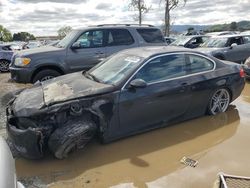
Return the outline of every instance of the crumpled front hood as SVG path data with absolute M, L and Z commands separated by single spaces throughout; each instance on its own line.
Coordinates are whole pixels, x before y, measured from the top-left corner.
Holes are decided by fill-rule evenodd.
M 100 83 L 96 82 L 85 77 L 82 73 L 83 72 L 78 72 L 76 73 L 69 74 L 59 77 L 55 78 L 46 82 L 42 82 L 42 86 L 44 97 L 45 106 L 46 105 L 50 105 L 50 104 L 68 100 L 81 97 L 86 97 L 88 96 L 100 94 L 112 91 L 114 88 L 114 86 Z
M 81 72 L 73 73 L 62 76 L 37 84 L 30 88 L 26 89 L 19 94 L 13 103 L 12 108 L 15 116 L 20 117 L 28 117 L 28 116 L 41 113 L 41 109 L 45 107 L 54 103 L 57 103 L 81 97 L 85 97 L 110 92 L 114 90 L 114 86 L 100 83 L 91 80 L 83 76 Z
M 37 85 L 30 88 L 26 89 L 20 93 L 14 101 L 12 106 L 12 110 L 13 110 L 15 116 L 20 117 L 27 117 L 31 114 L 34 114 L 39 113 L 40 109 L 44 106 L 43 93 L 41 86 Z

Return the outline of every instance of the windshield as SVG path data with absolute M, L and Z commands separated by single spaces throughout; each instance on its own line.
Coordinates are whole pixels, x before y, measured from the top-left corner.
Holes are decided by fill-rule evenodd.
M 214 47 L 219 48 L 226 47 L 226 44 L 228 39 L 226 38 L 211 38 L 208 40 L 204 42 L 206 43 L 203 43 L 202 47 Z
M 72 31 L 63 38 L 56 46 L 57 47 L 61 48 L 65 48 L 72 40 L 75 36 L 77 32 L 78 31 L 74 30 Z
M 94 77 L 97 81 L 107 84 L 111 84 L 114 85 L 120 82 L 121 81 L 129 74 L 143 61 L 142 57 L 132 55 L 124 54 L 119 53 L 113 56 L 105 62 L 101 64 L 87 72 L 90 76 Z
M 171 42 L 171 45 L 178 46 L 183 46 L 192 38 L 190 37 L 181 37 L 177 38 L 172 44 Z

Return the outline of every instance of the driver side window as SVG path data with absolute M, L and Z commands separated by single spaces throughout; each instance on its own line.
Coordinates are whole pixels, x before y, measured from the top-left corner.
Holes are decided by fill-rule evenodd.
M 103 41 L 104 41 L 103 37 L 104 35 L 102 30 L 97 30 L 93 31 L 89 31 L 85 32 L 78 38 L 76 42 L 80 44 L 80 48 L 90 48 L 103 47 Z
M 185 60 L 184 55 L 178 54 L 171 54 L 173 55 L 168 55 L 160 57 L 154 59 L 148 63 L 136 74 L 136 78 L 138 78 L 142 79 L 148 83 L 151 83 L 161 81 L 186 75 L 186 71 Z

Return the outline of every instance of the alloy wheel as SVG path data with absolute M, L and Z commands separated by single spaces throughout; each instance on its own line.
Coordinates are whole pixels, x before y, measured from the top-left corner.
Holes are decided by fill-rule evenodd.
M 213 115 L 214 115 L 221 112 L 225 112 L 227 110 L 230 100 L 230 95 L 228 91 L 229 90 L 224 89 L 220 89 L 218 90 L 214 93 L 210 102 L 210 110 Z

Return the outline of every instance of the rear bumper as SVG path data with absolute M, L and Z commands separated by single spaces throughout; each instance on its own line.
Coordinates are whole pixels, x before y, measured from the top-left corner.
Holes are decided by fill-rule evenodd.
M 33 71 L 31 69 L 27 68 L 23 68 L 13 67 L 12 66 L 9 68 L 11 75 L 11 79 L 12 79 L 17 82 L 24 83 L 31 83 L 32 79 L 31 81 L 32 73 Z
M 243 66 L 244 71 L 246 75 L 244 76 L 248 79 L 250 79 L 250 68 L 249 68 L 245 66 Z

